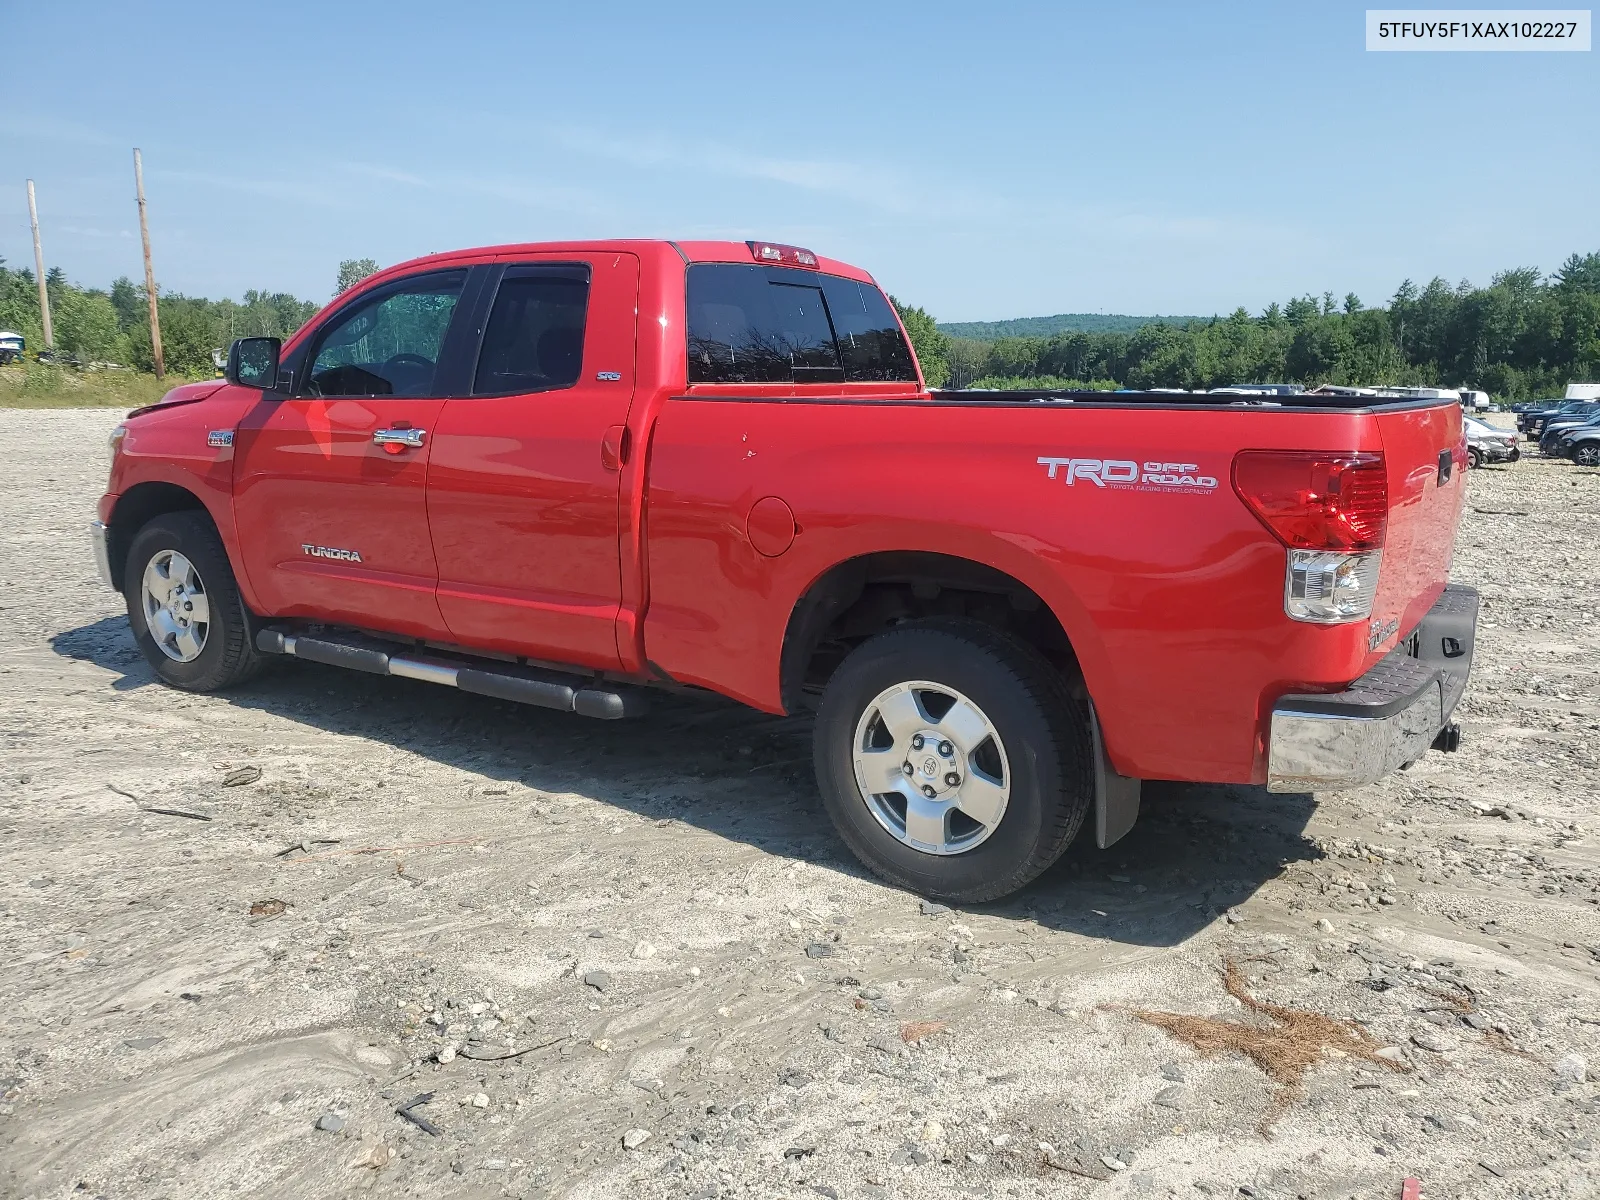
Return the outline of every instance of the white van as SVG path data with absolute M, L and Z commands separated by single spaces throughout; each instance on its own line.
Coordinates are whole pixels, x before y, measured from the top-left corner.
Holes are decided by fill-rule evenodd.
M 1600 400 L 1600 383 L 1568 383 L 1564 399 L 1571 400 Z
M 1463 407 L 1471 411 L 1480 412 L 1489 411 L 1491 403 L 1489 395 L 1485 391 L 1464 389 L 1459 392 Z

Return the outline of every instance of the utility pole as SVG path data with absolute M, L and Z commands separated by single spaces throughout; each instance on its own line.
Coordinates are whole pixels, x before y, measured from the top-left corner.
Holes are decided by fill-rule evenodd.
M 26 187 L 32 232 L 38 290 L 42 319 L 42 326 L 45 349 L 53 351 L 53 331 L 46 277 L 37 212 L 34 181 L 28 178 Z
M 150 322 L 155 376 L 160 381 L 164 376 L 164 360 L 160 332 L 156 284 L 153 270 L 142 171 L 142 157 L 139 148 L 133 148 L 137 199 L 143 249 L 146 287 Z

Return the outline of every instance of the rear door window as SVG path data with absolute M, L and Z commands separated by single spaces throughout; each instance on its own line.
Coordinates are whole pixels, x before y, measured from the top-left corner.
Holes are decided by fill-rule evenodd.
M 501 279 L 484 333 L 473 382 L 473 395 L 507 395 L 574 387 L 581 374 L 590 279 L 589 267 L 583 264 L 541 264 L 508 267 Z
M 700 264 L 689 267 L 687 284 L 689 383 L 830 383 L 916 379 L 911 357 L 891 309 L 876 288 L 839 277 L 786 268 L 733 264 Z

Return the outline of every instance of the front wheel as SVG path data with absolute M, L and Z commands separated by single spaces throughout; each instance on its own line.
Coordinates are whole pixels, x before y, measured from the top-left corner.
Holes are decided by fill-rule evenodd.
M 1575 464 L 1579 466 L 1588 467 L 1600 466 L 1600 443 L 1585 443 L 1575 448 L 1572 457 Z
M 1093 798 L 1093 775 L 1088 715 L 1058 672 L 1032 648 L 986 626 L 963 622 L 938 622 L 895 629 L 864 642 L 845 659 L 826 687 L 815 726 L 814 761 L 820 789 L 830 817 L 852 851 L 874 874 L 920 895 L 966 903 L 996 899 L 1022 888 L 1057 860 L 1080 828 Z
M 1484 460 L 1483 452 L 1479 449 L 1475 447 L 1469 447 L 1468 454 L 1470 467 L 1474 469 L 1482 467 Z
M 221 537 L 207 516 L 192 510 L 156 516 L 135 535 L 122 573 L 130 626 L 142 653 L 162 682 L 188 691 L 209 692 L 240 683 L 260 670 L 262 660 L 253 643 L 254 623 L 240 595 Z

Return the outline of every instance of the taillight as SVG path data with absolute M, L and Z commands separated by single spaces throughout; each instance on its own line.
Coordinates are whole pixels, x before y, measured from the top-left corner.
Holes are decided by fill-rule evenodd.
M 1362 452 L 1344 454 L 1290 451 L 1242 451 L 1233 463 L 1233 488 L 1251 511 L 1278 539 L 1291 548 L 1346 551 L 1376 549 L 1382 545 L 1388 513 L 1387 481 L 1383 454 Z
M 1296 620 L 1333 625 L 1369 617 L 1377 587 L 1388 510 L 1387 479 L 1383 454 L 1363 452 L 1242 451 L 1233 460 L 1233 488 L 1255 517 L 1288 548 L 1284 597 L 1285 614 Z
M 755 241 L 746 242 L 755 260 L 778 265 L 786 265 L 814 269 L 818 268 L 818 258 L 812 251 L 795 246 Z

